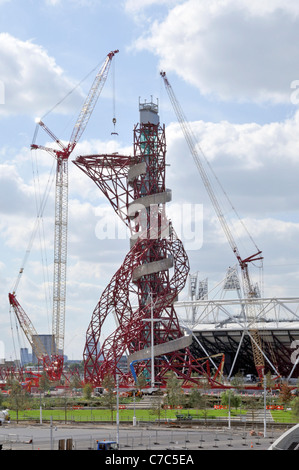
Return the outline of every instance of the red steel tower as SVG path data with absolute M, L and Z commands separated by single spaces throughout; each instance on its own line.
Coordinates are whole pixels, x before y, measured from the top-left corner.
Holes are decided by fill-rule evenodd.
M 171 199 L 171 192 L 165 185 L 166 151 L 165 128 L 159 124 L 158 105 L 152 102 L 139 103 L 140 123 L 134 127 L 134 148 L 133 157 L 116 154 L 103 155 L 80 156 L 73 162 L 93 180 L 110 202 L 113 208 L 130 230 L 130 249 L 122 264 L 103 292 L 94 310 L 87 332 L 84 352 L 85 374 L 85 381 L 100 386 L 105 375 L 110 374 L 115 377 L 118 373 L 122 385 L 132 384 L 141 373 L 153 387 L 157 383 L 164 385 L 167 380 L 167 372 L 172 371 L 185 383 L 193 381 L 205 372 L 200 362 L 193 357 L 190 351 L 191 336 L 186 336 L 182 330 L 174 307 L 174 303 L 185 284 L 189 273 L 189 261 L 182 243 L 177 237 L 171 223 L 166 217 L 166 205 Z M 117 326 L 114 332 L 100 345 L 100 336 L 107 316 L 114 314 Z M 119 367 L 120 360 L 125 354 L 128 360 L 129 372 L 125 374 Z

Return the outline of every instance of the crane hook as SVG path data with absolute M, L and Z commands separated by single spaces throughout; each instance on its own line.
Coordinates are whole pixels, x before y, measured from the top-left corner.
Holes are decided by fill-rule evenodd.
M 116 133 L 115 131 L 116 119 L 115 116 L 112 120 L 114 127 L 114 132 L 111 132 L 111 135 L 118 135 L 117 131 Z

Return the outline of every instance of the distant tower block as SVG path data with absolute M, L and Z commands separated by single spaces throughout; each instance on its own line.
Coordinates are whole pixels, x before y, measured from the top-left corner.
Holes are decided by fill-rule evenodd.
M 119 375 L 122 384 L 132 384 L 140 374 L 151 383 L 154 375 L 154 383 L 166 384 L 168 372 L 173 371 L 183 382 L 196 381 L 194 377 L 205 373 L 203 368 L 190 352 L 191 337 L 183 335 L 173 303 L 185 285 L 189 272 L 189 262 L 182 243 L 177 237 L 166 215 L 166 205 L 171 199 L 171 191 L 165 187 L 166 150 L 165 127 L 159 124 L 158 105 L 152 101 L 139 103 L 140 123 L 134 127 L 134 156 L 112 155 L 79 156 L 74 163 L 91 178 L 106 196 L 116 212 L 131 230 L 130 250 L 119 269 L 103 292 L 93 313 L 87 333 L 84 353 L 85 373 L 85 380 L 99 386 L 106 374 Z M 117 328 L 99 347 L 100 337 L 106 317 L 113 314 L 116 320 Z M 119 366 L 122 355 L 128 356 L 129 373 L 124 373 Z

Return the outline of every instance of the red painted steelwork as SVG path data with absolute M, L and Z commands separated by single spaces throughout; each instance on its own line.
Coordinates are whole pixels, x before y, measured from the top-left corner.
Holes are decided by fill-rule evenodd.
M 100 386 L 107 373 L 113 376 L 120 375 L 120 385 L 129 385 L 133 383 L 133 378 L 130 373 L 124 373 L 119 366 L 121 357 L 125 354 L 129 355 L 151 346 L 151 328 L 149 320 L 153 314 L 154 345 L 160 345 L 184 336 L 174 306 L 174 302 L 186 283 L 189 271 L 189 261 L 182 243 L 177 237 L 166 215 L 165 206 L 170 194 L 165 185 L 165 166 L 166 151 L 165 128 L 149 122 L 136 125 L 134 131 L 134 156 L 112 155 L 102 155 L 80 156 L 73 162 L 91 178 L 107 198 L 116 212 L 130 229 L 131 235 L 131 247 L 122 264 L 103 292 L 94 310 L 87 332 L 84 352 L 85 374 L 85 381 Z M 206 373 L 201 363 L 194 358 L 189 349 L 180 350 L 158 356 L 154 360 L 154 374 L 155 382 L 165 386 L 167 373 L 172 370 L 184 384 L 196 381 L 198 376 Z M 116 318 L 117 329 L 100 345 L 100 337 L 105 320 L 112 315 Z M 146 359 L 139 362 L 135 368 L 137 376 L 143 374 L 148 380 L 151 374 L 151 361 Z M 173 267 L 172 276 L 168 269 Z

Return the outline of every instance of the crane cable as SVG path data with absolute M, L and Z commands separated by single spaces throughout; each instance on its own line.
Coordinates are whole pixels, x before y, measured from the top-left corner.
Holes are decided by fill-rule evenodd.
M 53 163 L 47 183 L 45 191 L 42 199 L 41 200 L 39 209 L 37 211 L 37 217 L 35 225 L 33 229 L 23 261 L 15 284 L 12 290 L 15 293 L 17 289 L 26 263 L 28 258 L 31 251 L 32 245 L 36 235 L 37 230 L 39 226 L 39 222 L 43 215 L 44 211 L 54 179 L 55 173 L 53 172 L 54 168 L 55 159 L 53 159 Z M 98 63 L 90 72 L 59 101 L 42 116 L 42 120 L 43 119 L 52 112 L 69 96 L 95 71 L 99 65 Z M 37 123 L 34 132 L 32 143 L 35 143 L 36 141 L 38 130 L 40 126 Z M 50 180 L 52 174 L 52 182 Z
M 61 99 L 51 108 L 42 116 L 42 120 L 43 119 L 49 114 L 55 110 L 63 101 L 67 98 L 78 88 L 79 88 L 82 83 L 89 78 L 90 75 L 94 73 L 94 71 L 98 70 L 99 66 L 103 63 L 104 59 L 102 59 L 102 61 L 97 64 L 93 69 L 74 86 L 65 96 Z
M 50 172 L 43 197 L 41 200 L 39 208 L 37 212 L 37 215 L 35 223 L 23 260 L 17 279 L 12 290 L 15 294 L 16 293 L 26 264 L 30 253 L 32 248 L 33 243 L 41 220 L 45 209 L 46 205 L 54 179 L 55 173 L 53 172 L 54 166 L 54 159 L 53 164 Z
M 62 103 L 75 91 L 79 88 L 81 84 L 89 78 L 94 72 L 94 71 L 98 70 L 99 66 L 103 63 L 103 58 L 102 61 L 97 64 L 93 69 L 89 71 L 87 75 L 82 78 L 68 93 L 63 97 L 53 106 L 41 117 L 41 121 L 42 120 L 51 113 Z M 32 144 L 35 144 L 38 132 L 40 126 L 37 122 L 32 142 Z
M 40 205 L 37 209 L 37 215 L 34 227 L 31 234 L 29 241 L 17 279 L 11 291 L 15 294 L 17 290 L 28 259 L 30 254 L 37 231 L 41 222 L 43 225 L 43 215 L 50 192 L 54 179 L 55 173 L 53 172 L 54 166 L 54 160 L 50 172 L 43 197 L 40 201 Z M 13 322 L 12 317 L 12 306 L 10 305 L 9 311 L 11 332 L 13 347 L 14 358 L 15 356 L 17 359 L 16 345 Z M 17 340 L 20 350 L 21 346 L 20 334 L 16 315 L 15 317 L 15 327 L 17 335 Z M 36 187 L 34 182 L 35 190 L 35 195 L 36 203 L 37 205 Z M 32 178 L 35 180 L 34 173 Z M 44 263 L 43 265 L 43 274 L 44 272 Z M 25 341 L 22 341 L 23 346 Z M 44 230 L 43 233 L 44 236 Z
M 220 181 L 208 159 L 205 154 L 201 146 L 197 140 L 191 128 L 190 123 L 189 124 L 189 131 L 191 135 L 193 141 L 193 145 L 198 148 L 203 158 L 211 173 L 218 185 L 233 212 L 234 212 L 239 222 L 240 223 L 247 234 L 249 238 L 257 250 L 258 251 L 260 250 L 259 249 L 244 222 L 238 213 L 236 209 Z M 187 118 L 183 115 L 183 111 L 181 109 L 182 116 L 185 122 L 187 123 Z M 213 191 L 213 189 L 210 190 Z
M 116 117 L 116 106 L 115 101 L 116 103 L 115 96 L 115 61 L 113 61 L 112 66 L 112 79 L 113 97 L 113 115 L 112 122 L 114 126 L 114 131 L 110 133 L 112 134 L 110 135 L 118 135 L 118 134 L 115 129 L 116 123 L 117 122 Z
M 40 223 L 38 224 L 39 230 L 39 236 L 41 257 L 42 267 L 44 286 L 46 308 L 48 323 L 48 329 L 49 327 L 49 306 L 51 294 L 50 290 L 49 271 L 48 263 L 47 258 L 46 241 L 44 226 L 44 219 L 42 214 L 40 218 Z M 41 201 L 41 189 L 40 184 L 38 164 L 38 160 L 36 157 L 37 152 L 34 152 L 35 156 L 36 173 L 34 170 L 34 162 L 32 157 L 32 167 L 34 183 L 35 191 L 35 197 L 37 215 L 39 212 L 38 208 Z M 52 168 L 48 177 L 51 182 L 50 184 L 49 189 L 51 189 L 53 183 L 54 177 L 54 161 L 52 164 Z M 53 177 L 51 181 L 51 174 L 53 171 Z M 48 290 L 46 289 L 48 285 Z
M 54 170 L 55 159 L 53 159 L 53 162 L 45 191 L 43 197 L 40 201 L 40 206 L 38 210 L 37 193 L 34 174 L 33 164 L 33 160 L 32 163 L 33 175 L 35 190 L 35 196 L 37 211 L 37 216 L 36 223 L 33 230 L 25 255 L 16 283 L 13 289 L 13 292 L 16 292 L 28 258 L 31 251 L 32 245 L 41 222 L 43 233 L 43 241 L 45 240 L 43 219 L 43 215 L 44 211 L 54 179 L 55 174 L 53 170 Z M 61 99 L 51 108 L 43 115 L 41 119 L 43 119 L 52 112 L 64 101 L 77 89 L 78 89 L 83 82 L 98 68 L 100 64 L 98 64 L 80 81 Z M 44 264 L 43 255 L 43 250 L 41 240 L 41 233 L 40 236 L 40 240 L 43 271 L 44 283 L 50 286 L 50 282 L 45 283 L 46 279 L 49 281 L 49 278 L 47 266 L 47 262 Z M 40 126 L 37 122 L 32 140 L 32 144 L 35 144 L 37 137 L 38 131 Z M 36 159 L 37 176 L 39 193 L 40 195 L 40 189 L 38 167 Z M 45 295 L 46 299 L 47 313 L 48 311 L 48 304 L 47 295 Z M 45 265 L 46 267 L 46 277 L 45 275 Z M 49 313 L 48 315 L 48 323 L 49 321 Z M 52 180 L 50 180 L 52 174 Z M 44 251 L 46 255 L 46 250 L 44 250 Z M 50 299 L 50 292 L 49 297 Z
M 197 144 L 199 147 L 202 155 L 204 159 L 220 188 L 228 203 L 243 227 L 251 241 L 257 250 L 258 251 L 260 250 L 259 249 L 249 231 L 244 222 L 238 213 L 235 207 L 232 203 L 228 195 L 220 181 L 213 169 L 205 154 L 199 144 Z
M 42 218 L 50 192 L 55 176 L 55 172 L 53 172 L 54 167 L 55 159 L 53 159 L 53 163 L 42 199 L 40 199 L 40 204 L 37 210 L 37 215 L 34 227 L 24 256 L 23 261 L 16 280 L 14 285 L 11 290 L 15 295 L 19 285 L 26 264 L 30 254 L 35 237 L 41 221 L 43 222 Z M 43 115 L 42 119 L 52 112 L 69 96 L 99 67 L 98 63 L 84 78 L 80 81 L 60 100 L 48 111 Z M 34 132 L 33 139 L 33 143 L 35 143 L 37 138 L 38 130 L 40 126 L 37 124 Z M 13 336 L 14 351 L 15 353 L 15 347 L 14 338 Z M 115 103 L 114 105 L 114 115 L 115 113 Z M 10 316 L 11 314 L 11 305 L 10 307 Z M 11 321 L 11 329 L 12 327 L 12 319 Z M 43 233 L 44 236 L 44 230 Z
M 212 169 L 201 147 L 197 142 L 192 131 L 190 124 L 187 120 L 181 107 L 166 76 L 165 72 L 161 71 L 160 74 L 162 77 L 171 102 L 180 125 L 194 160 L 213 204 L 220 222 L 230 245 L 240 264 L 242 269 L 247 266 L 247 262 L 253 261 L 253 258 L 260 254 L 261 252 L 250 235 L 244 223 L 237 213 L 235 209 Z M 205 171 L 196 149 L 198 148 L 205 161 L 208 165 L 212 174 L 218 183 L 229 204 L 235 213 L 239 221 L 245 230 L 251 241 L 259 252 L 244 260 L 241 257 L 233 236 L 214 192 L 207 174 Z M 247 290 L 252 291 L 252 289 L 248 275 L 247 269 L 243 272 L 246 279 L 246 283 L 248 283 Z M 263 270 L 263 262 L 261 267 Z M 256 259 L 262 259 L 261 257 Z
M 13 350 L 14 356 L 15 358 L 19 357 L 17 356 L 15 340 L 13 325 L 12 312 L 12 307 L 10 304 L 9 309 L 10 324 L 12 340 L 13 346 Z M 16 321 L 16 316 L 14 316 L 14 317 Z M 16 325 L 16 329 L 18 330 L 18 328 Z

